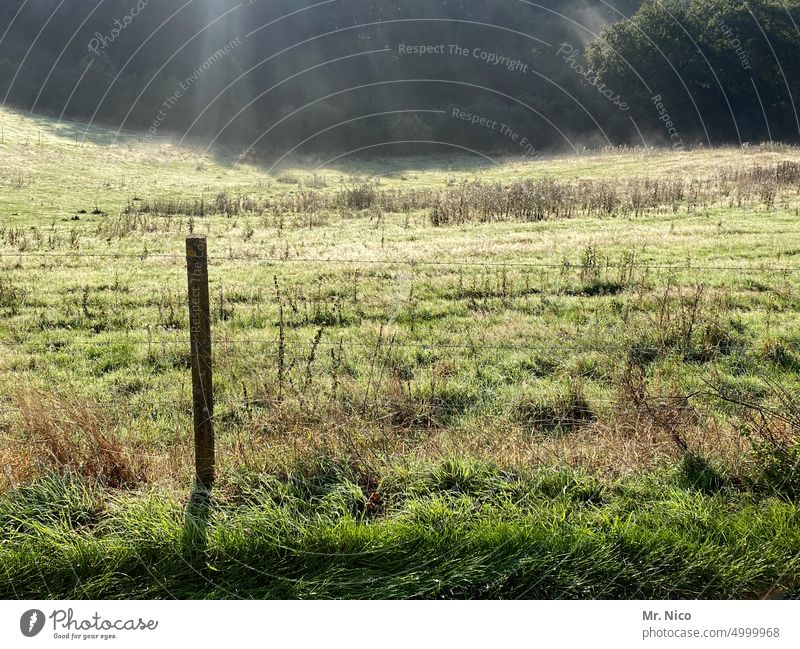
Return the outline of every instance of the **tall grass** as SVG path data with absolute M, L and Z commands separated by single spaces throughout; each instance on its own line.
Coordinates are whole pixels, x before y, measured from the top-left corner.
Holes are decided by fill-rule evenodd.
M 243 482 L 237 493 L 220 498 L 207 510 L 185 510 L 179 497 L 154 494 L 141 499 L 102 493 L 77 481 L 50 479 L 0 498 L 0 596 L 76 598 L 310 598 L 755 598 L 800 596 L 800 509 L 785 501 L 705 494 L 679 488 L 672 477 L 629 481 L 604 488 L 586 477 L 567 471 L 522 475 L 505 474 L 487 466 L 450 462 L 425 470 L 388 475 L 371 487 L 350 469 L 326 471 L 302 480 Z

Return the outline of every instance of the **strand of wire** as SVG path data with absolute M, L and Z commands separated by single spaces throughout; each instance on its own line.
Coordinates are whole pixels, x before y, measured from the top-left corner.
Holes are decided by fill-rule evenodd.
M 282 257 L 251 255 L 227 255 L 225 256 L 208 256 L 209 263 L 222 263 L 230 261 L 256 261 L 274 264 L 294 264 L 298 263 L 379 266 L 403 265 L 410 266 L 511 268 L 581 269 L 581 262 L 565 260 L 559 263 L 535 260 L 499 262 L 454 260 L 386 259 L 360 259 L 327 257 Z M 693 264 L 689 262 L 681 264 L 668 264 L 638 261 L 630 262 L 600 262 L 596 268 L 627 270 L 643 269 L 673 271 L 731 271 L 765 273 L 773 272 L 786 273 L 800 272 L 800 267 L 762 265 L 758 266 Z M 77 258 L 137 259 L 143 262 L 149 259 L 167 259 L 185 261 L 186 257 L 180 254 L 144 252 L 140 253 L 125 253 L 121 252 L 101 253 L 76 251 L 71 252 L 0 252 L 0 258 Z
M 638 353 L 657 352 L 680 347 L 675 345 L 647 346 L 634 343 L 627 345 L 594 345 L 589 341 L 574 340 L 551 345 L 490 345 L 474 343 L 438 343 L 402 342 L 386 337 L 374 342 L 364 342 L 337 340 L 312 342 L 306 341 L 284 341 L 261 339 L 240 339 L 218 338 L 213 341 L 214 345 L 230 352 L 230 345 L 244 346 L 287 347 L 313 348 L 318 347 L 334 348 L 387 349 L 446 350 L 508 352 L 595 351 L 605 353 L 633 352 Z M 171 340 L 154 338 L 150 339 L 126 337 L 121 337 L 117 340 L 92 340 L 34 341 L 0 340 L 0 344 L 9 347 L 42 347 L 47 351 L 64 351 L 71 347 L 117 347 L 121 345 L 132 345 L 142 347 L 160 347 L 183 346 L 188 348 L 191 342 L 187 339 Z M 581 349 L 582 344 L 589 349 Z

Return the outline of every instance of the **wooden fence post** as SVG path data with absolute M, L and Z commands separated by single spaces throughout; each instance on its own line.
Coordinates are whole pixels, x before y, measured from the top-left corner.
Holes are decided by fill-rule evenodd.
M 187 237 L 186 244 L 192 373 L 193 416 L 194 422 L 196 479 L 198 488 L 210 491 L 215 477 L 215 448 L 213 418 L 214 411 L 213 394 L 211 330 L 208 270 L 207 239 L 202 235 L 192 235 Z

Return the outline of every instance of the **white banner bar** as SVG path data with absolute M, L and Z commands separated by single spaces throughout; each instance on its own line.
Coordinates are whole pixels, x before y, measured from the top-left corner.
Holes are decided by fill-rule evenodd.
M 603 648 L 684 646 L 689 647 L 800 647 L 800 603 L 787 601 L 759 602 L 280 602 L 229 601 L 223 602 L 5 602 L 0 602 L 0 647 L 103 646 L 142 649 L 197 647 L 319 647 L 327 649 L 434 647 L 438 648 L 565 647 Z

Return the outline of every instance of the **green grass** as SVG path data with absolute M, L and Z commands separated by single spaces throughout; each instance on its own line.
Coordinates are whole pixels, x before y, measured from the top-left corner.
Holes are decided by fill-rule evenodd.
M 792 399 L 800 363 L 800 184 L 773 184 L 775 165 L 800 162 L 800 151 L 785 146 L 670 152 L 625 150 L 481 168 L 464 158 L 363 160 L 313 173 L 314 160 L 292 160 L 276 171 L 228 153 L 141 142 L 131 134 L 111 146 L 112 131 L 95 129 L 76 146 L 77 125 L 1 111 L 0 176 L 0 473 L 0 594 L 14 597 L 753 597 L 798 594 L 797 471 L 799 409 Z M 192 473 L 191 416 L 184 240 L 191 231 L 209 236 L 219 482 L 202 534 L 183 513 Z M 595 191 L 614 193 L 619 204 L 608 213 L 575 205 L 572 218 L 523 219 L 479 216 L 515 192 L 551 191 L 555 186 L 589 201 Z M 681 182 L 685 193 L 637 210 L 621 207 L 634 191 L 665 191 Z M 462 219 L 457 208 L 463 197 L 473 203 Z M 435 210 L 450 216 L 436 227 Z
M 268 480 L 213 504 L 209 510 L 186 509 L 177 494 L 110 495 L 79 483 L 52 478 L 0 499 L 2 531 L 0 593 L 3 597 L 126 598 L 724 598 L 790 597 L 799 595 L 800 510 L 793 504 L 772 498 L 756 499 L 740 493 L 705 494 L 681 487 L 676 477 L 629 480 L 605 487 L 585 476 L 562 471 L 519 476 L 488 468 L 449 463 L 424 472 L 384 477 L 379 513 L 368 511 L 369 496 L 351 475 L 323 475 L 299 483 Z

